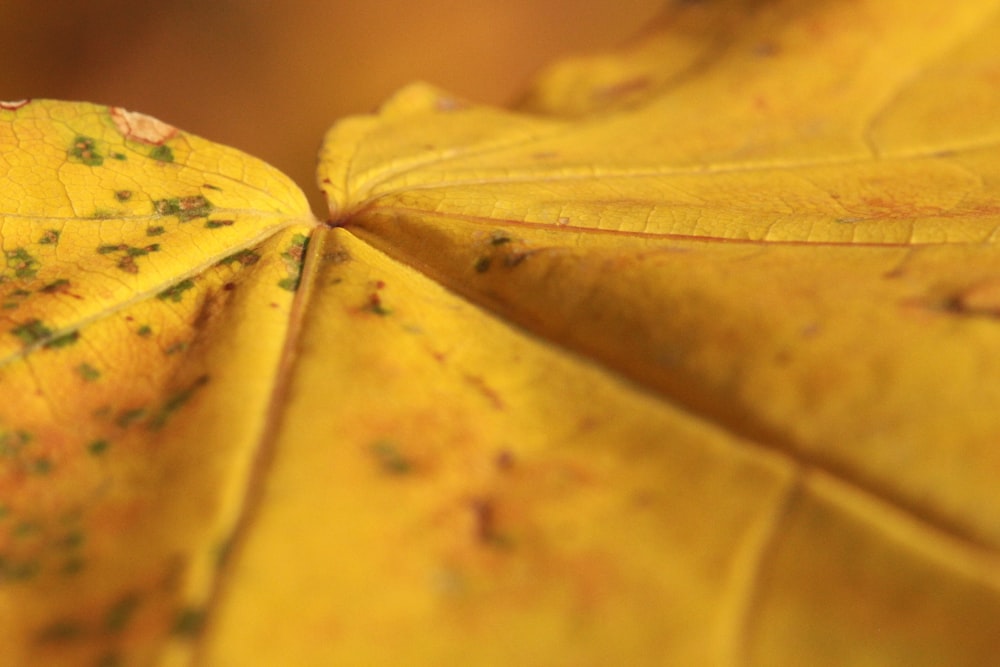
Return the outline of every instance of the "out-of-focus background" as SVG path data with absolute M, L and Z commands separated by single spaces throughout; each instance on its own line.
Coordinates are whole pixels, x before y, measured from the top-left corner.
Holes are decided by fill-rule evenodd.
M 148 113 L 184 129 L 261 157 L 293 177 L 319 207 L 313 180 L 316 149 L 324 131 L 336 118 L 373 109 L 396 89 L 413 80 L 425 80 L 474 101 L 502 104 L 516 97 L 532 74 L 555 58 L 614 46 L 627 40 L 655 16 L 663 0 L 356 0 L 352 2 L 310 0 L 102 0 L 74 1 L 0 0 L 0 100 L 47 97 L 113 104 Z

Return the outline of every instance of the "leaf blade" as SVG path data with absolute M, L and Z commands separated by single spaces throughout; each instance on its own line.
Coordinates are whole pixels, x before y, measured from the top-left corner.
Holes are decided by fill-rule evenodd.
M 5 572 L 0 585 L 0 613 L 4 628 L 2 664 L 96 664 L 100 661 L 148 662 L 159 659 L 172 640 L 180 653 L 189 652 L 192 637 L 171 638 L 178 613 L 203 606 L 212 589 L 218 550 L 236 520 L 283 346 L 293 294 L 277 286 L 289 272 L 279 253 L 295 233 L 311 228 L 303 195 L 286 179 L 254 159 L 182 133 L 145 116 L 93 105 L 37 101 L 0 112 L 0 130 L 7 166 L 0 204 L 0 231 L 7 260 L 1 289 L 8 300 L 2 340 L 0 431 L 7 447 L 0 471 L 0 491 L 9 520 L 0 545 Z M 122 116 L 145 131 L 119 128 Z M 232 414 L 249 409 L 248 418 L 233 422 Z

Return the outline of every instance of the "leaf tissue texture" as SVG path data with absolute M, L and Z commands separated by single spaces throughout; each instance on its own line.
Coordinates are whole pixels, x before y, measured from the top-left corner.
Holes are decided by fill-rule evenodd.
M 481 107 L 418 83 L 397 93 L 377 114 L 340 120 L 324 139 L 317 179 L 331 209 L 326 224 L 313 219 L 298 187 L 262 162 L 133 112 L 78 103 L 23 101 L 0 105 L 0 666 L 323 665 L 737 666 L 991 665 L 1000 651 L 1000 258 L 1000 92 L 1000 2 L 720 0 L 671 3 L 658 23 L 624 50 L 558 63 L 541 76 L 514 111 Z

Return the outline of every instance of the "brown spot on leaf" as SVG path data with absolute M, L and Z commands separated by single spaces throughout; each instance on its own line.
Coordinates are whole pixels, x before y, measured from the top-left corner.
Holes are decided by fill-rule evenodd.
M 373 313 L 380 316 L 388 316 L 392 311 L 384 306 L 379 290 L 384 289 L 385 285 L 383 280 L 378 280 L 371 283 L 373 290 L 369 295 L 368 301 L 362 310 Z
M 380 295 L 376 292 L 369 295 L 369 301 L 365 308 L 368 311 L 380 316 L 387 316 L 392 312 L 384 306 Z
M 250 266 L 257 263 L 261 256 L 252 250 L 242 250 L 227 257 L 217 263 L 217 265 L 229 265 L 233 263 L 238 263 L 242 266 Z
M 57 244 L 61 233 L 59 230 L 51 229 L 45 231 L 39 239 L 37 243 L 44 245 L 53 245 Z
M 469 506 L 473 514 L 475 535 L 477 541 L 488 546 L 501 548 L 510 546 L 510 540 L 499 531 L 496 504 L 492 498 L 484 497 L 478 497 L 469 500 Z
M 0 101 L 0 109 L 11 111 L 15 111 L 28 104 L 32 100 L 28 99 L 19 99 L 21 100 L 4 101 Z
M 141 113 L 128 111 L 120 107 L 112 107 L 110 111 L 111 117 L 118 131 L 127 139 L 153 145 L 159 145 L 177 134 L 176 128 L 153 117 Z
M 93 138 L 84 136 L 77 136 L 69 148 L 67 152 L 68 157 L 75 161 L 79 162 L 88 166 L 102 166 L 104 157 L 96 150 L 96 143 Z
M 43 286 L 39 291 L 46 294 L 54 294 L 58 293 L 63 294 L 68 293 L 71 284 L 69 280 L 65 279 L 58 279 Z
M 502 471 L 507 471 L 513 468 L 515 461 L 514 453 L 509 450 L 505 449 L 497 453 L 495 460 L 495 463 L 498 469 Z
M 954 312 L 962 314 L 995 317 L 1000 317 L 1000 279 L 993 279 L 976 284 L 955 295 L 948 303 L 948 309 Z
M 754 55 L 761 57 L 774 57 L 780 52 L 780 48 L 774 41 L 763 41 L 756 44 L 753 48 Z

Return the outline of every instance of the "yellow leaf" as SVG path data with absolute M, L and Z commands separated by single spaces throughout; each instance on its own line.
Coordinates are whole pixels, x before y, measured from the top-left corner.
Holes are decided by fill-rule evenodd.
M 78 104 L 34 102 L 0 110 L 5 311 L 0 417 L 0 639 L 6 664 L 400 665 L 986 665 L 1000 651 L 1000 497 L 997 231 L 999 98 L 993 91 L 1000 2 L 719 2 L 673 4 L 657 27 L 626 51 L 557 65 L 524 99 L 525 113 L 474 106 L 422 84 L 403 89 L 375 115 L 342 120 L 323 144 L 318 181 L 330 205 L 330 223 L 312 221 L 299 190 L 264 164 L 136 114 Z

